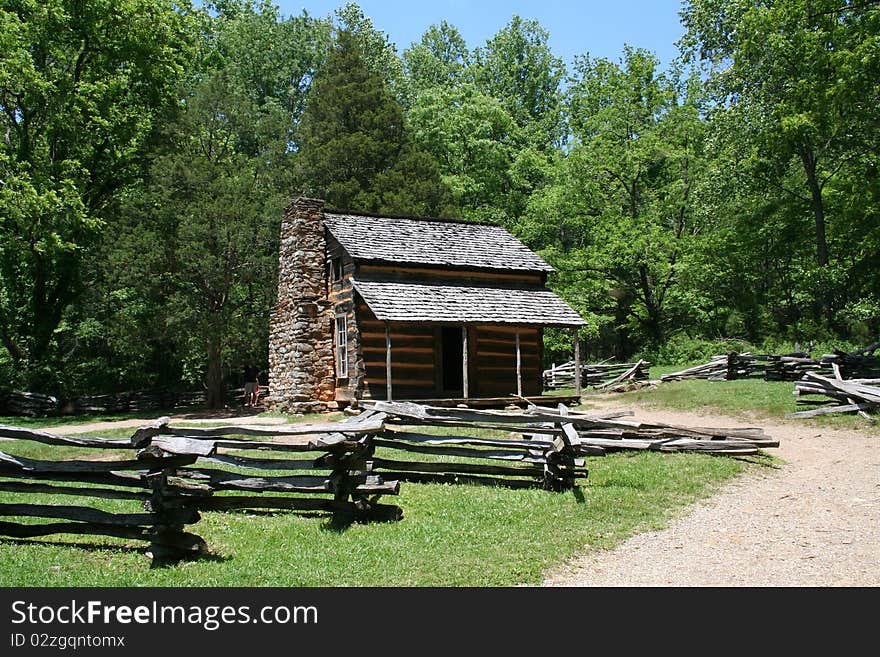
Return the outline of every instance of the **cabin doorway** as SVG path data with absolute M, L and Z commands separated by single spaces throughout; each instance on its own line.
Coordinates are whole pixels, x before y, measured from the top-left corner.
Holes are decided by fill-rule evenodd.
M 463 367 L 462 360 L 463 356 L 462 327 L 442 327 L 441 334 L 442 380 L 442 393 L 448 396 L 459 397 L 463 396 Z

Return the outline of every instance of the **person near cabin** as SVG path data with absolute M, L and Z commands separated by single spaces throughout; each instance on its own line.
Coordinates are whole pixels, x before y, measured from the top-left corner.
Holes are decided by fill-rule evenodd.
M 258 404 L 259 390 L 259 378 L 261 371 L 256 367 L 252 365 L 246 365 L 243 367 L 244 379 L 244 407 L 256 407 Z

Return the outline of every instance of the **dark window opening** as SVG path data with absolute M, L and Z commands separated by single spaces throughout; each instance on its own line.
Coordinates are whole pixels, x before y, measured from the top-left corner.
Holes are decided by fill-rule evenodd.
M 341 281 L 343 277 L 343 264 L 341 258 L 332 258 L 330 263 L 331 275 L 331 281 L 336 282 Z

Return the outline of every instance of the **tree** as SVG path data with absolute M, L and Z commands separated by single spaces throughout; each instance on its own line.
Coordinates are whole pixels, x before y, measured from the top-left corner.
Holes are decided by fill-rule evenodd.
M 140 176 L 143 152 L 158 119 L 176 100 L 176 88 L 191 54 L 190 12 L 178 3 L 154 0 L 76 2 L 65 0 L 0 3 L 0 190 L 0 340 L 29 384 L 43 390 L 57 386 L 52 367 L 54 336 L 67 308 L 81 295 L 81 265 L 102 229 L 112 217 L 118 193 Z
M 406 76 L 410 96 L 417 96 L 424 92 L 432 89 L 441 88 L 448 91 L 459 86 L 464 81 L 466 72 L 470 62 L 470 54 L 465 41 L 458 29 L 443 20 L 439 25 L 432 25 L 422 36 L 418 43 L 413 43 L 403 54 L 404 72 Z
M 198 84 L 189 96 L 185 111 L 168 129 L 169 150 L 154 157 L 148 187 L 127 206 L 133 218 L 124 239 L 132 266 L 151 271 L 148 280 L 160 281 L 163 289 L 150 291 L 147 287 L 156 283 L 127 281 L 128 285 L 143 290 L 146 297 L 161 295 L 163 309 L 160 316 L 184 360 L 191 359 L 193 373 L 204 380 L 210 408 L 224 406 L 224 362 L 259 359 L 265 347 L 269 307 L 273 299 L 273 280 L 277 257 L 278 220 L 285 199 L 274 181 L 273 171 L 262 154 L 243 151 L 239 135 L 251 133 L 253 117 L 260 115 L 257 107 L 229 81 L 226 71 L 218 71 Z
M 296 147 L 296 132 L 303 112 L 314 75 L 325 61 L 330 44 L 330 21 L 311 17 L 305 11 L 299 16 L 281 17 L 276 6 L 265 0 L 256 6 L 251 0 L 238 0 L 234 3 L 226 2 L 218 6 L 218 16 L 211 26 L 211 39 L 205 45 L 206 51 L 202 68 L 209 70 L 224 70 L 229 84 L 235 85 L 237 92 L 246 95 L 257 108 L 264 123 L 271 120 L 278 124 L 276 131 L 279 137 L 284 133 L 290 149 Z M 262 146 L 252 141 L 250 148 L 257 149 Z
M 222 399 L 218 371 L 227 379 L 231 369 L 246 361 L 267 367 L 268 304 L 274 293 L 274 264 L 258 278 L 249 276 L 253 269 L 228 271 L 229 300 L 210 311 L 204 302 L 215 293 L 205 287 L 212 269 L 242 261 L 262 263 L 275 241 L 281 209 L 280 195 L 292 185 L 291 155 L 296 147 L 296 131 L 314 71 L 327 55 L 330 23 L 304 15 L 283 19 L 273 5 L 239 0 L 214 4 L 212 14 L 200 14 L 198 53 L 187 73 L 187 82 L 179 88 L 180 112 L 168 112 L 147 156 L 151 165 L 143 181 L 120 195 L 123 207 L 110 230 L 102 232 L 83 270 L 84 291 L 54 334 L 64 357 L 64 377 L 71 389 L 93 391 L 206 385 L 206 374 L 210 371 L 212 401 Z M 205 190 L 238 211 L 240 222 L 258 223 L 251 245 L 233 244 L 229 262 L 197 256 L 199 247 L 215 253 L 219 246 L 193 223 L 193 216 L 207 220 Z M 227 156 L 210 161 L 204 154 L 207 149 L 216 153 L 224 139 Z M 208 317 L 214 324 L 227 323 L 225 330 L 208 333 Z M 184 251 L 194 267 L 205 269 L 196 271 L 181 266 Z M 217 231 L 225 230 L 218 211 L 212 210 Z M 266 196 L 262 210 L 254 195 Z M 192 241 L 182 244 L 184 230 Z M 240 172 L 229 161 L 242 162 Z
M 366 211 L 429 215 L 441 215 L 451 212 L 451 197 L 441 181 L 436 164 L 430 156 L 416 148 L 407 130 L 402 109 L 379 76 L 367 68 L 356 40 L 349 32 L 341 30 L 324 68 L 316 77 L 300 129 L 301 148 L 297 155 L 300 184 L 305 192 L 322 197 L 332 206 Z
M 370 18 L 366 16 L 360 6 L 353 2 L 349 2 L 334 12 L 334 28 L 337 33 L 346 32 L 357 45 L 362 59 L 368 69 L 379 76 L 400 103 L 405 104 L 407 99 L 406 86 L 404 82 L 403 65 L 394 45 L 386 33 L 376 28 Z
M 704 126 L 700 116 L 698 79 L 682 79 L 674 70 L 669 76 L 657 74 L 657 60 L 646 51 L 627 48 L 620 66 L 603 58 L 578 57 L 569 93 L 569 118 L 575 139 L 573 148 L 559 166 L 556 182 L 532 197 L 524 233 L 538 236 L 536 240 L 554 248 L 548 252 L 560 271 L 560 281 L 588 301 L 579 304 L 592 315 L 594 336 L 613 326 L 616 333 L 616 356 L 626 358 L 637 344 L 661 345 L 670 330 L 686 321 L 692 307 L 680 286 L 682 261 L 699 226 L 690 194 L 699 175 Z
M 444 181 L 450 189 L 457 204 L 467 218 L 505 221 L 512 187 L 511 170 L 517 157 L 518 127 L 499 102 L 482 94 L 470 84 L 456 87 L 434 87 L 423 91 L 414 102 L 408 113 L 414 139 L 419 147 L 431 154 L 437 161 Z
M 880 94 L 880 5 L 876 2 L 840 2 L 836 0 L 783 0 L 771 3 L 738 2 L 722 3 L 712 0 L 690 0 L 681 12 L 687 32 L 681 43 L 689 57 L 701 59 L 706 66 L 710 88 L 718 106 L 717 113 L 736 116 L 719 119 L 718 125 L 737 128 L 726 137 L 747 154 L 736 163 L 748 169 L 754 198 L 758 200 L 768 187 L 780 201 L 774 211 L 794 231 L 812 235 L 812 263 L 803 258 L 797 242 L 791 246 L 798 263 L 797 280 L 811 280 L 809 293 L 818 303 L 800 304 L 804 310 L 817 305 L 816 314 L 828 320 L 849 301 L 854 282 L 849 273 L 875 261 L 870 250 L 855 262 L 849 262 L 848 249 L 869 237 L 868 225 L 847 211 L 855 205 L 865 212 L 865 202 L 851 197 L 853 181 L 876 178 L 876 149 L 878 142 L 877 99 Z M 862 190 L 876 207 L 870 184 L 859 185 Z
M 528 144 L 543 150 L 562 143 L 564 132 L 560 85 L 566 73 L 562 61 L 551 52 L 548 44 L 549 34 L 537 21 L 523 19 L 515 14 L 510 22 L 483 47 L 476 50 L 471 73 L 478 88 L 486 94 L 499 100 L 521 128 L 526 131 Z

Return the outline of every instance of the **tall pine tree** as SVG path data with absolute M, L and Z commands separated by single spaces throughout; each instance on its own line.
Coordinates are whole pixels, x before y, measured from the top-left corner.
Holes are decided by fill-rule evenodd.
M 300 188 L 305 193 L 323 198 L 332 207 L 370 212 L 430 216 L 447 216 L 454 212 L 451 194 L 442 182 L 437 164 L 430 155 L 417 149 L 405 126 L 403 111 L 382 78 L 368 69 L 359 47 L 350 32 L 341 29 L 324 68 L 316 77 L 300 127 L 300 149 L 297 157 Z

